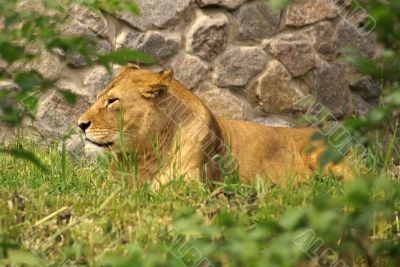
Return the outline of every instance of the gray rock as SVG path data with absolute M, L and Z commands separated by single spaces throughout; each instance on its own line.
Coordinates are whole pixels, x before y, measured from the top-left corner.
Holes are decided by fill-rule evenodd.
M 352 101 L 354 113 L 357 115 L 362 115 L 360 116 L 366 115 L 373 109 L 373 105 L 370 104 L 363 99 L 360 95 L 356 94 L 352 94 Z
M 6 90 L 15 91 L 19 89 L 20 89 L 16 83 L 13 82 L 15 81 L 9 80 L 0 80 L 0 91 L 2 90 Z
M 220 54 L 226 45 L 228 37 L 228 20 L 224 14 L 219 14 L 215 16 L 202 16 L 198 18 L 189 30 L 187 37 L 187 50 L 192 53 L 207 61 L 210 61 Z
M 96 37 L 96 34 L 92 31 L 90 30 L 89 26 L 82 23 L 77 20 L 73 19 L 67 23 L 62 27 L 61 31 L 63 35 L 78 36 L 83 36 Z
M 68 66 L 75 68 L 80 68 L 86 66 L 87 64 L 85 57 L 79 54 L 75 53 L 67 53 L 61 49 L 56 48 L 58 49 L 53 49 L 53 52 L 60 56 L 65 57 Z M 107 41 L 106 40 L 93 38 L 94 42 L 95 42 L 97 47 L 95 48 L 98 54 L 106 54 L 112 51 L 112 45 Z
M 237 8 L 249 0 L 197 0 L 197 3 L 201 6 L 199 7 L 216 6 L 220 6 L 230 10 L 236 9 Z
M 287 69 L 277 60 L 274 60 L 269 62 L 266 70 L 260 78 L 251 86 L 256 88 L 255 89 L 264 111 L 272 113 L 289 112 L 298 111 L 299 107 L 294 104 L 304 97 L 308 90 L 307 86 L 303 83 L 294 79 Z
M 215 69 L 213 76 L 213 80 L 215 84 L 221 87 L 244 87 L 250 80 L 261 72 L 265 66 L 266 62 L 266 54 L 260 48 L 254 47 L 230 47 L 225 52 L 217 63 Z
M 315 86 L 315 77 L 313 71 L 310 71 L 300 77 L 298 78 L 302 81 L 309 87 L 307 88 L 314 88 Z
M 97 45 L 98 53 L 102 55 L 106 54 L 111 52 L 113 48 L 110 42 L 109 42 L 105 40 L 101 39 L 97 41 Z
M 125 29 L 119 33 L 116 39 L 116 45 L 115 43 L 116 49 L 124 48 L 128 48 L 133 49 L 137 48 L 139 39 L 143 34 L 137 31 L 130 29 Z
M 260 117 L 254 120 L 253 121 L 253 122 L 269 127 L 281 127 L 286 128 L 295 126 L 290 122 L 290 121 L 280 116 L 275 115 L 271 115 L 271 116 L 264 117 Z
M 59 78 L 55 84 L 56 88 L 68 91 L 76 95 L 81 96 L 88 101 L 89 101 L 91 96 L 84 86 L 82 86 L 82 82 L 80 77 L 74 77 L 70 75 L 74 72 L 70 73 L 64 77 Z M 80 70 L 76 70 L 77 73 Z
M 190 4 L 191 0 L 168 0 L 158 1 L 140 0 L 136 0 L 135 3 L 137 3 L 140 9 L 140 16 L 135 16 L 129 12 L 125 12 L 119 15 L 118 14 L 118 18 L 126 22 L 130 25 L 142 31 L 150 30 L 155 28 L 163 28 L 169 26 L 178 20 L 179 20 L 179 16 Z
M 75 68 L 79 68 L 83 67 L 87 65 L 87 63 L 85 59 L 82 55 L 75 53 L 67 53 L 66 56 L 67 62 L 69 66 Z
M 168 35 L 164 33 L 155 31 L 149 31 L 145 33 L 141 33 L 137 31 L 129 29 L 125 29 L 117 36 L 116 43 L 116 49 L 124 48 L 135 49 L 142 51 L 147 54 L 156 58 L 160 60 L 164 59 L 178 52 L 181 46 L 181 37 L 174 35 Z
M 70 157 L 75 160 L 81 160 L 85 153 L 85 137 L 81 134 L 71 134 L 65 141 L 65 147 Z M 62 150 L 62 144 L 60 144 L 59 148 L 58 148 L 61 153 Z
M 8 143 L 12 141 L 15 141 L 17 134 L 13 128 L 4 125 L 0 125 L 0 143 L 3 145 Z
M 284 23 L 288 26 L 302 26 L 307 25 L 326 19 L 335 18 L 338 14 L 338 9 L 333 1 L 319 0 L 296 0 L 288 6 L 285 12 L 284 19 Z
M 337 39 L 335 33 L 334 28 L 332 23 L 328 21 L 322 21 L 315 24 L 312 29 L 315 40 L 314 48 L 324 57 L 329 60 L 333 60 L 337 58 L 337 47 L 338 49 Z
M 351 98 L 350 94 L 349 83 L 345 69 L 341 64 L 335 63 L 330 64 L 325 64 L 321 66 L 314 70 L 315 80 L 315 90 L 316 100 L 320 103 L 326 107 L 332 112 L 335 117 L 340 118 L 346 115 L 351 112 Z
M 180 48 L 181 39 L 177 36 L 168 36 L 160 32 L 156 32 L 150 31 L 140 37 L 138 41 L 136 49 L 142 51 L 148 55 L 152 56 L 157 59 L 161 60 L 166 58 L 172 55 L 177 53 Z
M 89 30 L 96 35 L 103 37 L 107 37 L 109 32 L 108 31 L 108 25 L 107 21 L 101 13 L 90 10 L 87 8 L 83 7 L 80 5 L 73 5 L 71 9 L 70 10 L 71 16 L 78 22 L 85 27 L 86 27 L 86 30 Z
M 94 100 L 97 94 L 100 90 L 104 89 L 107 84 L 111 81 L 112 77 L 111 73 L 109 73 L 105 67 L 101 66 L 96 66 L 92 68 L 92 69 L 86 76 L 84 79 L 83 84 L 88 93 L 91 97 L 91 101 L 95 101 Z
M 56 80 L 60 75 L 62 70 L 62 63 L 58 56 L 52 53 L 48 52 L 44 50 L 39 57 L 31 63 L 28 67 L 28 69 L 32 69 L 35 70 L 43 76 L 44 78 L 52 80 Z
M 246 39 L 259 40 L 269 37 L 274 33 L 278 25 L 280 13 L 273 13 L 264 1 L 256 1 L 245 4 L 235 11 L 233 13 L 238 22 L 239 26 L 239 34 L 240 38 L 246 40 Z
M 312 45 L 308 40 L 308 39 L 301 36 L 292 35 L 288 35 L 272 41 L 270 45 L 270 52 L 277 57 L 280 62 L 296 77 L 300 76 L 306 73 L 315 67 L 316 61 L 314 51 Z
M 205 103 L 210 110 L 215 114 L 222 117 L 232 119 L 237 119 L 241 120 L 244 119 L 245 111 L 245 106 L 244 102 L 239 97 L 234 94 L 228 89 L 223 89 L 211 86 L 207 88 L 202 88 L 196 93 Z
M 372 104 L 377 104 L 378 101 L 381 94 L 381 88 L 378 82 L 374 81 L 371 77 L 365 76 L 359 80 L 355 83 L 350 85 L 350 89 L 355 93 L 359 95 L 365 100 Z
M 197 57 L 185 54 L 178 57 L 172 62 L 171 66 L 174 70 L 175 78 L 188 88 L 191 89 L 195 88 L 201 80 L 202 80 L 208 69 L 208 66 Z
M 348 46 L 352 46 L 365 56 L 370 57 L 374 56 L 376 41 L 375 37 L 373 33 L 366 35 L 362 32 L 356 27 L 347 21 L 343 20 L 337 25 L 337 30 L 338 46 L 341 47 Z
M 52 141 L 59 140 L 63 137 L 69 135 L 77 130 L 77 120 L 82 113 L 90 106 L 81 96 L 77 96 L 77 103 L 73 105 L 68 104 L 64 98 L 56 91 L 49 91 L 44 95 L 40 101 L 38 108 L 36 119 L 33 125 L 34 129 L 49 141 L 54 140 Z

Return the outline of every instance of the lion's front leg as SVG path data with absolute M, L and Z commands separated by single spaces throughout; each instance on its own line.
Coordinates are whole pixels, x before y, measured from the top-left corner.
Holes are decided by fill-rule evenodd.
M 170 163 L 164 169 L 160 170 L 156 176 L 153 181 L 153 187 L 157 188 L 161 185 L 167 184 L 175 179 L 182 179 L 185 181 L 196 181 L 201 182 L 203 178 L 204 174 L 204 168 L 203 164 L 204 160 L 201 151 L 191 151 L 191 154 L 186 153 L 184 157 L 182 153 L 181 155 L 176 155 Z
M 152 187 L 153 189 L 157 189 L 161 186 L 165 185 L 176 179 L 182 179 L 186 182 L 191 181 L 201 182 L 202 172 L 197 167 L 196 169 L 184 170 L 179 171 L 179 172 L 172 170 L 165 171 L 157 175 L 154 179 L 152 183 Z

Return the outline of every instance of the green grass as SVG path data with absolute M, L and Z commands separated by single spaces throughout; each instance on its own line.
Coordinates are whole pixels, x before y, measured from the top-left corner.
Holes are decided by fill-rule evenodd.
M 127 188 L 123 180 L 107 180 L 108 166 L 102 161 L 90 161 L 69 159 L 55 147 L 42 150 L 32 143 L 23 143 L 24 148 L 34 152 L 48 168 L 48 172 L 44 173 L 30 163 L 5 154 L 0 155 L 0 266 L 195 266 L 306 266 L 313 260 L 322 266 L 341 264 L 336 266 L 397 266 L 400 259 L 399 229 L 400 189 L 398 183 L 383 175 L 374 175 L 358 179 L 353 183 L 345 184 L 332 177 L 315 177 L 306 184 L 281 187 L 258 181 L 251 185 L 235 184 L 224 184 L 216 188 L 177 180 L 155 192 L 147 186 Z

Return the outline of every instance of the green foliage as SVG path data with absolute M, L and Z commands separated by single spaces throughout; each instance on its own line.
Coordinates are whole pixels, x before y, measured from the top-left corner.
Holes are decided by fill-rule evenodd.
M 280 11 L 281 10 L 293 0 L 267 0 L 267 2 L 272 9 L 276 11 Z
M 17 159 L 22 159 L 30 161 L 30 162 L 39 167 L 42 171 L 46 171 L 47 169 L 36 156 L 32 153 L 28 151 L 21 149 L 17 149 L 13 148 L 15 149 L 1 149 L 0 152 L 5 153 L 11 155 Z
M 218 184 L 218 191 L 211 192 L 211 188 L 177 178 L 169 185 L 155 192 L 147 186 L 128 188 L 123 180 L 107 180 L 108 167 L 99 162 L 75 161 L 68 159 L 65 143 L 43 150 L 33 143 L 0 148 L 0 198 L 5 201 L 0 202 L 0 265 L 13 266 L 144 266 L 212 266 L 304 266 L 312 264 L 322 266 L 397 266 L 400 261 L 399 234 L 400 184 L 394 179 L 399 176 L 392 164 L 397 136 L 393 133 L 386 144 L 378 132 L 371 135 L 371 131 L 391 123 L 396 130 L 398 124 L 393 119 L 393 112 L 400 107 L 399 82 L 399 1 L 385 1 L 371 0 L 364 3 L 372 16 L 376 18 L 378 39 L 386 46 L 374 61 L 346 53 L 346 59 L 358 66 L 361 71 L 381 81 L 385 91 L 381 104 L 367 116 L 348 118 L 346 125 L 353 135 L 369 146 L 365 161 L 370 175 L 345 184 L 331 177 L 313 176 L 308 184 L 291 184 L 289 176 L 285 187 L 258 181 L 250 185 L 239 184 L 233 176 L 228 183 Z M 42 4 L 56 13 L 55 17 L 16 9 L 17 0 L 0 0 L 0 16 L 5 18 L 0 41 L 0 55 L 8 67 L 0 70 L 0 79 L 12 79 L 20 89 L 0 90 L 0 120 L 16 125 L 37 106 L 37 92 L 42 93 L 54 84 L 36 72 L 19 69 L 8 72 L 9 67 L 19 62 L 26 64 L 37 58 L 37 54 L 27 44 L 52 49 L 61 49 L 68 54 L 81 54 L 90 64 L 96 61 L 106 65 L 138 60 L 149 64 L 153 60 L 136 51 L 113 52 L 109 55 L 97 55 L 93 40 L 77 37 L 61 36 L 55 26 L 66 18 L 64 4 L 72 1 L 41 0 Z M 126 9 L 128 1 L 89 0 L 82 3 L 93 9 L 112 13 L 121 8 Z M 321 159 L 323 164 L 338 159 L 339 155 L 327 151 Z M 59 90 L 71 104 L 76 100 L 71 93 Z M 270 0 L 276 8 L 289 1 Z M 130 11 L 137 14 L 137 6 L 131 6 Z
M 112 63 L 123 64 L 130 62 L 154 63 L 153 59 L 138 51 L 118 51 L 105 55 L 98 52 L 96 48 L 96 42 L 89 37 L 81 36 L 65 36 L 61 30 L 69 18 L 68 10 L 73 6 L 79 4 L 96 12 L 101 11 L 111 13 L 126 11 L 139 14 L 138 6 L 129 1 L 115 1 L 103 0 L 77 1 L 69 0 L 59 1 L 45 0 L 24 2 L 16 0 L 1 0 L 0 5 L 0 25 L 2 33 L 0 37 L 0 59 L 5 65 L 0 71 L 0 80 L 12 80 L 19 88 L 18 92 L 10 91 L 2 92 L 2 97 L 7 99 L 14 104 L 9 104 L 5 101 L 0 102 L 1 121 L 15 126 L 19 124 L 27 113 L 32 114 L 31 106 L 25 106 L 22 102 L 28 97 L 37 99 L 44 92 L 54 85 L 35 71 L 27 71 L 24 67 L 38 57 L 43 49 L 50 51 L 57 49 L 68 55 L 81 55 L 89 65 L 98 62 L 109 68 Z M 70 93 L 60 90 L 61 94 L 71 103 L 75 101 Z
M 344 49 L 344 59 L 353 64 L 364 74 L 368 75 L 381 82 L 383 89 L 382 102 L 371 113 L 366 116 L 355 117 L 347 120 L 346 125 L 353 134 L 361 138 L 366 137 L 370 140 L 369 135 L 371 130 L 381 129 L 388 125 L 393 128 L 398 124 L 398 119 L 393 115 L 400 107 L 400 33 L 399 29 L 400 21 L 400 0 L 386 2 L 377 0 L 366 1 L 361 3 L 371 17 L 377 20 L 372 34 L 376 34 L 378 40 L 384 47 L 377 55 L 375 59 L 367 59 L 357 54 L 352 50 Z M 397 129 L 392 130 L 397 131 Z
M 128 49 L 122 49 L 111 53 L 107 55 L 99 55 L 98 60 L 104 65 L 108 67 L 111 62 L 114 63 L 122 65 L 126 63 L 126 62 L 135 61 L 139 61 L 148 64 L 156 63 L 154 59 L 146 55 L 142 52 Z
M 83 57 L 87 64 L 99 63 L 111 70 L 111 65 L 115 63 L 123 65 L 130 62 L 154 63 L 154 59 L 138 51 L 129 50 L 114 51 L 108 54 L 100 54 L 96 46 L 96 40 L 86 36 L 65 36 L 60 29 L 69 21 L 69 9 L 78 4 L 95 12 L 115 13 L 125 11 L 138 15 L 139 11 L 137 6 L 130 1 L 122 1 L 96 0 L 82 1 L 66 0 L 62 1 L 44 0 L 30 1 L 0 0 L 0 28 L 1 32 L 0 39 L 0 81 L 12 81 L 17 88 L 5 88 L 0 91 L 0 124 L 6 124 L 11 127 L 18 127 L 25 117 L 29 115 L 33 120 L 40 96 L 50 88 L 55 89 L 72 105 L 77 101 L 73 93 L 63 89 L 54 88 L 54 82 L 45 78 L 38 72 L 25 68 L 40 56 L 43 50 L 51 51 L 59 50 L 68 55 L 79 55 Z M 30 160 L 36 164 L 39 160 Z
M 386 160 L 379 162 L 381 168 L 385 168 L 389 165 L 396 161 L 400 161 L 399 126 L 399 119 L 398 111 L 400 108 L 400 0 L 391 1 L 369 0 L 367 1 L 349 1 L 349 13 L 353 12 L 359 14 L 365 12 L 366 19 L 353 27 L 358 27 L 358 33 L 365 36 L 369 34 L 375 35 L 382 49 L 378 49 L 377 55 L 372 59 L 359 54 L 354 47 L 344 47 L 340 48 L 343 60 L 354 65 L 361 74 L 367 75 L 380 82 L 382 90 L 381 102 L 368 114 L 364 116 L 351 116 L 344 121 L 344 125 L 353 139 L 352 146 L 365 146 L 368 151 L 374 153 L 382 153 L 382 151 L 371 151 L 374 147 L 374 138 L 378 133 L 382 136 L 384 132 L 389 132 L 392 136 L 386 145 L 388 149 L 381 147 L 385 156 Z M 344 153 L 341 153 L 334 147 L 339 144 L 333 140 L 328 141 L 327 137 L 323 138 L 319 136 L 320 139 L 326 139 L 328 146 L 327 152 L 323 153 L 319 163 L 323 166 L 330 162 L 335 162 L 339 160 L 343 157 Z M 293 0 L 266 0 L 272 7 L 281 8 Z
M 334 266 L 341 261 L 348 266 L 396 266 L 400 259 L 399 232 L 400 184 L 387 177 L 374 175 L 345 184 L 331 177 L 315 177 L 307 184 L 279 186 L 263 183 L 223 185 L 215 191 L 202 185 L 178 179 L 157 191 L 144 187 L 127 188 L 123 179 L 107 180 L 108 167 L 100 162 L 70 161 L 56 146 L 44 151 L 31 144 L 24 143 L 24 147 L 30 147 L 49 167 L 49 172 L 45 173 L 12 157 L 4 155 L 0 156 L 0 197 L 6 201 L 0 202 L 0 264 L 9 264 L 17 260 L 27 261 L 29 266 L 58 266 L 62 264 L 89 266 L 190 266 L 209 263 L 215 266 L 297 266 L 317 261 L 320 266 Z

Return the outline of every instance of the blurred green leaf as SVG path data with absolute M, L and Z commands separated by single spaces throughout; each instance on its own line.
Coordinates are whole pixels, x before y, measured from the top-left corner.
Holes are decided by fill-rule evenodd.
M 43 266 L 38 258 L 32 254 L 28 252 L 18 250 L 18 251 L 13 250 L 15 251 L 9 251 L 9 261 L 12 266 L 25 266 L 23 265 L 30 266 Z
M 132 1 L 126 0 L 95 0 L 95 2 L 91 5 L 92 9 L 93 7 L 107 12 L 116 13 L 121 10 L 124 10 L 129 12 L 134 15 L 140 15 L 140 10 L 138 6 Z
M 303 226 L 307 224 L 307 210 L 298 208 L 296 209 L 288 209 L 283 216 L 281 220 L 281 223 L 284 228 L 289 230 L 293 230 Z
M 267 2 L 271 8 L 275 11 L 279 11 L 280 10 L 290 3 L 293 0 L 267 0 Z
M 18 94 L 15 98 L 25 109 L 31 112 L 35 112 L 39 102 L 38 98 L 36 94 L 32 94 L 28 93 L 29 94 L 22 93 L 20 94 Z
M 24 160 L 26 160 L 32 163 L 37 167 L 42 170 L 42 171 L 47 172 L 47 168 L 32 152 L 21 149 L 0 149 L 1 154 L 2 153 L 5 153 L 11 155 L 16 158 Z
M 0 44 L 0 59 L 2 59 L 9 63 L 11 63 L 19 59 L 24 57 L 24 53 L 25 49 L 21 47 L 14 45 L 8 42 L 3 42 L 1 43 Z
M 14 78 L 14 82 L 24 91 L 28 91 L 32 90 L 37 89 L 44 91 L 46 89 L 50 88 L 53 84 L 53 82 L 44 78 L 42 75 L 35 71 L 29 71 L 27 72 L 18 72 L 15 76 Z
M 358 208 L 363 207 L 368 205 L 370 200 L 370 189 L 369 191 L 370 186 L 368 185 L 367 181 L 357 180 L 351 184 L 347 187 L 345 193 L 345 197 L 346 203 L 352 207 Z
M 119 64 L 120 65 L 124 65 L 130 62 L 138 62 L 148 64 L 152 64 L 156 62 L 156 61 L 153 57 L 149 56 L 142 52 L 128 49 L 122 49 L 111 53 L 107 55 L 102 55 L 98 57 L 99 61 L 104 65 L 106 66 L 110 64 L 111 63 Z
M 75 104 L 77 100 L 77 95 L 72 92 L 68 90 L 66 90 L 60 89 L 59 91 L 67 102 L 72 105 L 74 105 Z
M 318 159 L 319 165 L 320 168 L 323 169 L 331 162 L 336 163 L 340 161 L 344 155 L 340 154 L 336 149 L 332 148 L 329 148 L 323 152 L 319 157 Z

